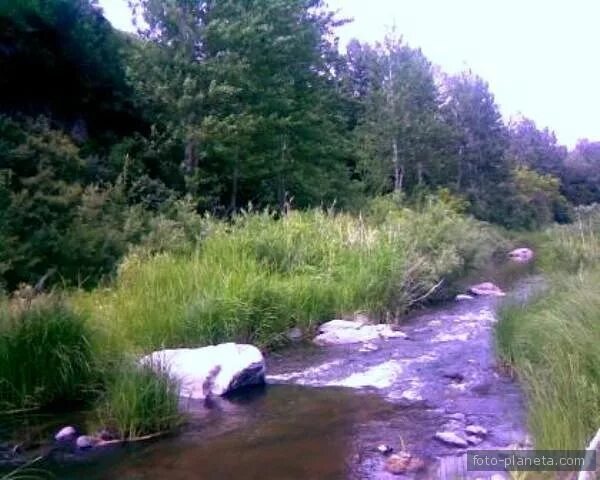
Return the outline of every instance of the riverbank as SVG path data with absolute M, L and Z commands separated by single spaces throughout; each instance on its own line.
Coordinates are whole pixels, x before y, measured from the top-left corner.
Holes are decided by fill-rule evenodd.
M 25 286 L 1 304 L 0 315 L 0 358 L 0 402 L 4 410 L 91 404 L 98 405 L 98 420 L 89 429 L 110 428 L 116 438 L 131 438 L 176 426 L 176 389 L 162 376 L 151 375 L 132 367 L 141 354 L 163 347 L 201 346 L 226 341 L 253 343 L 268 351 L 287 344 L 290 329 L 309 338 L 319 323 L 356 312 L 368 312 L 375 321 L 394 322 L 414 307 L 453 292 L 453 281 L 486 261 L 503 245 L 501 236 L 488 226 L 459 214 L 441 200 L 431 199 L 412 209 L 399 206 L 388 200 L 375 200 L 361 216 L 317 210 L 304 212 L 292 211 L 282 217 L 267 212 L 242 214 L 231 223 L 205 218 L 198 242 L 182 243 L 152 242 L 152 248 L 137 248 L 123 262 L 115 281 L 94 291 L 56 292 L 49 295 L 36 295 L 32 287 Z
M 182 479 L 198 476 L 209 478 L 301 479 L 308 478 L 380 479 L 397 478 L 387 471 L 388 457 L 376 448 L 385 444 L 397 454 L 405 450 L 424 463 L 414 478 L 433 478 L 453 480 L 464 473 L 464 446 L 450 444 L 435 438 L 438 433 L 453 433 L 464 441 L 478 443 L 481 448 L 504 448 L 527 443 L 524 399 L 516 382 L 498 369 L 492 338 L 496 309 L 501 297 L 478 297 L 471 300 L 451 301 L 411 314 L 400 326 L 407 338 L 375 339 L 367 351 L 359 344 L 319 347 L 308 342 L 267 355 L 267 385 L 224 398 L 215 397 L 208 405 L 202 402 L 185 402 L 189 412 L 188 422 L 179 433 L 154 441 L 84 453 L 60 452 L 44 465 L 63 480 L 88 479 L 93 480 L 132 477 L 148 480 L 165 478 Z M 528 279 L 526 265 L 517 272 L 512 264 L 506 264 L 496 276 L 488 277 L 508 292 L 507 299 L 527 296 L 536 283 Z M 482 427 L 478 436 L 469 433 L 475 426 Z
M 582 213 L 578 221 L 571 225 L 553 227 L 534 236 L 531 240 L 537 247 L 539 256 L 538 263 L 546 278 L 548 289 L 531 303 L 514 303 L 501 310 L 501 321 L 497 330 L 497 339 L 502 358 L 516 373 L 525 385 L 528 398 L 529 424 L 539 449 L 582 449 L 600 426 L 600 213 L 597 209 Z

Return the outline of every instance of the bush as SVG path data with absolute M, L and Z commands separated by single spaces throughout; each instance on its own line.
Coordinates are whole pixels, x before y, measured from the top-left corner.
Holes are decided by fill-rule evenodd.
M 76 314 L 58 300 L 43 299 L 22 307 L 5 303 L 0 307 L 0 408 L 22 408 L 34 406 L 43 406 L 54 403 L 78 401 L 84 397 L 93 379 L 93 368 L 90 334 L 84 318 Z

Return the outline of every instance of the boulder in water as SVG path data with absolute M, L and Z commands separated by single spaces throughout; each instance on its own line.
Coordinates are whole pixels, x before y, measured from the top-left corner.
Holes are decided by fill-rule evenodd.
M 524 247 L 510 251 L 509 258 L 514 261 L 520 263 L 526 263 L 531 261 L 534 257 L 534 253 L 532 249 Z
M 55 440 L 59 442 L 68 441 L 72 440 L 76 435 L 76 429 L 72 426 L 66 426 L 62 428 L 55 434 Z
M 170 375 L 180 383 L 180 396 L 195 399 L 204 399 L 212 395 L 224 395 L 243 387 L 264 384 L 266 367 L 263 355 L 258 348 L 252 345 L 227 343 L 193 349 L 175 349 L 156 351 L 142 358 L 141 363 L 167 369 Z
M 371 325 L 360 322 L 343 320 L 333 320 L 324 324 L 319 327 L 319 335 L 315 337 L 314 342 L 319 345 L 335 345 L 359 343 L 366 343 L 377 339 L 402 338 L 406 338 L 406 334 L 400 331 L 393 329 L 391 325 L 383 324 Z
M 457 434 L 453 432 L 449 431 L 445 431 L 441 432 L 437 432 L 434 438 L 446 444 L 458 447 L 463 447 L 463 448 L 468 446 L 468 442 L 463 438 Z
M 99 440 L 94 437 L 85 435 L 84 435 L 77 437 L 76 442 L 77 449 L 78 448 L 83 450 L 85 449 L 89 449 L 95 446 L 99 441 Z
M 470 287 L 469 292 L 474 294 L 478 296 L 498 296 L 498 297 L 506 295 L 498 286 L 490 282 L 485 282 Z

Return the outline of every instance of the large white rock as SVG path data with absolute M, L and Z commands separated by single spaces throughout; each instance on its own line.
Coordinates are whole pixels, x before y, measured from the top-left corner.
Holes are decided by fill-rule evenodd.
M 319 345 L 337 345 L 369 342 L 377 339 L 400 338 L 405 338 L 406 334 L 400 331 L 394 330 L 390 325 L 384 324 L 371 325 L 360 322 L 341 320 L 336 319 L 323 324 L 319 328 L 319 334 L 315 337 L 314 342 Z
M 223 395 L 242 387 L 264 383 L 266 367 L 263 355 L 256 346 L 231 343 L 226 343 L 214 346 L 192 349 L 175 349 L 156 351 L 142 358 L 140 362 L 162 368 L 166 368 L 171 376 L 180 383 L 180 396 L 195 399 L 203 399 L 211 395 Z
M 526 263 L 532 260 L 534 256 L 534 253 L 532 249 L 524 247 L 518 248 L 509 253 L 509 257 L 513 260 L 520 263 Z
M 479 296 L 505 296 L 506 294 L 496 285 L 490 282 L 485 282 L 470 287 L 469 292 Z

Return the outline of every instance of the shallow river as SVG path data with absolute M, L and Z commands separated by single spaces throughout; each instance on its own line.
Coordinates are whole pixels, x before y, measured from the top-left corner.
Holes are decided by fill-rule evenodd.
M 493 331 L 499 299 L 476 298 L 417 313 L 401 326 L 408 338 L 376 341 L 377 351 L 360 351 L 361 345 L 333 347 L 298 346 L 268 358 L 268 386 L 243 393 L 234 398 L 217 400 L 208 408 L 202 405 L 190 405 L 191 421 L 182 434 L 142 444 L 116 447 L 81 456 L 55 452 L 44 466 L 51 469 L 59 479 L 122 480 L 244 479 L 249 480 L 421 478 L 425 479 L 490 478 L 480 474 L 471 477 L 464 469 L 464 450 L 433 439 L 437 431 L 452 431 L 464 436 L 464 426 L 474 424 L 485 427 L 489 432 L 478 449 L 524 445 L 528 442 L 523 397 L 518 385 L 498 366 L 494 351 Z M 410 477 L 396 477 L 384 471 L 385 457 L 375 449 L 382 442 L 398 450 L 403 448 L 425 460 L 428 468 Z M 516 271 L 511 270 L 493 279 L 513 290 L 508 299 L 526 296 L 540 281 L 531 275 L 513 283 Z

